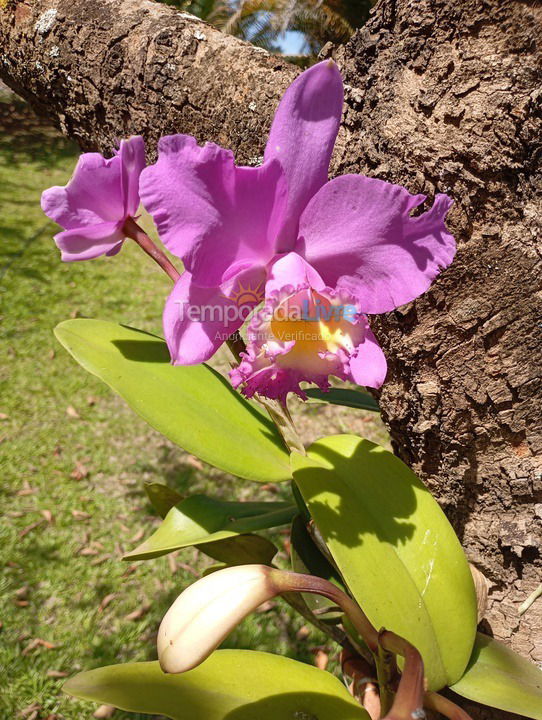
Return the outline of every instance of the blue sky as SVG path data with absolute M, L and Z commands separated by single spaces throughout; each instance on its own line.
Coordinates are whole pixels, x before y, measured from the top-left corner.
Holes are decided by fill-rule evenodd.
M 304 43 L 304 38 L 303 34 L 296 31 L 286 31 L 279 40 L 279 44 L 283 53 L 288 54 L 299 54 L 302 50 Z

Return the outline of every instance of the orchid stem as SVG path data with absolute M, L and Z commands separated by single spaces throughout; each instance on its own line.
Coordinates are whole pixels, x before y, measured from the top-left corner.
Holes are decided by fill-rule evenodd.
M 434 692 L 426 692 L 424 696 L 424 705 L 429 709 L 434 710 L 451 720 L 472 720 L 470 715 L 457 705 L 448 699 Z
M 296 429 L 286 404 L 282 404 L 275 400 L 271 400 L 261 396 L 257 396 L 257 399 L 266 410 L 278 429 L 287 447 L 291 452 L 295 451 L 306 456 L 306 451 L 303 443 Z
M 393 705 L 394 693 L 392 686 L 393 675 L 396 668 L 393 655 L 385 650 L 379 645 L 375 656 L 375 662 L 378 681 L 381 706 L 381 716 L 387 715 Z
M 424 690 L 424 665 L 420 653 L 412 644 L 394 633 L 383 628 L 379 633 L 356 602 L 332 583 L 320 577 L 273 569 L 268 576 L 274 584 L 276 594 L 284 595 L 292 592 L 317 594 L 329 599 L 342 609 L 354 627 L 373 654 L 377 662 L 379 657 L 386 657 L 385 682 L 380 685 L 380 696 L 384 720 L 417 720 L 426 717 L 423 710 Z M 390 698 L 386 694 L 396 674 L 395 655 L 401 655 L 405 660 L 404 666 L 391 707 L 387 710 L 384 704 L 390 704 Z
M 345 593 L 332 583 L 319 577 L 285 571 L 275 570 L 273 575 L 280 594 L 293 592 L 318 594 L 329 599 L 344 611 L 358 632 L 372 652 L 376 652 L 378 648 L 379 634 L 359 606 Z
M 385 651 L 394 655 L 401 655 L 405 660 L 404 666 L 391 709 L 384 716 L 384 720 L 415 720 L 425 718 L 423 707 L 424 693 L 424 665 L 419 651 L 407 641 L 394 633 L 383 629 L 379 634 L 379 646 Z
M 181 277 L 178 271 L 167 257 L 135 221 L 131 216 L 125 222 L 123 229 L 125 236 L 130 238 L 136 242 L 146 254 L 150 256 L 162 269 L 171 279 L 175 283 Z
M 326 623 L 316 617 L 305 603 L 302 597 L 296 593 L 282 593 L 281 596 L 287 604 L 288 604 L 294 609 L 316 628 L 325 634 L 338 644 L 344 647 L 347 642 L 346 634 L 335 626 Z

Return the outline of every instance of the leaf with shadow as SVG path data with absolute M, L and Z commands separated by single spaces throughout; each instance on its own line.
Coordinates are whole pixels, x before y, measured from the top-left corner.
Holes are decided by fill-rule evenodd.
M 151 504 L 161 517 L 164 518 L 172 507 L 179 503 L 183 500 L 183 496 L 168 486 L 161 483 L 144 481 L 144 489 Z
M 162 339 L 142 331 L 113 323 L 91 319 L 79 318 L 60 323 L 55 330 L 56 337 L 84 368 L 101 379 L 126 400 L 131 407 L 153 427 L 182 448 L 220 469 L 246 479 L 261 482 L 281 482 L 291 477 L 288 452 L 276 427 L 256 405 L 240 396 L 226 379 L 207 365 L 171 366 L 166 344 Z
M 476 600 L 472 578 L 464 552 L 448 520 L 425 486 L 404 463 L 390 452 L 368 441 L 352 435 L 338 435 L 320 440 L 311 446 L 306 457 L 293 453 L 292 460 L 294 479 L 337 566 L 354 597 L 377 628 L 384 627 L 404 637 L 417 647 L 424 659 L 430 689 L 437 690 L 461 677 L 470 656 L 476 628 Z
M 501 710 L 536 720 L 542 720 L 542 670 L 501 642 L 482 633 L 478 633 L 472 655 L 465 673 L 461 679 L 451 687 L 453 691 L 466 698 Z
M 213 653 L 203 664 L 188 672 L 179 675 L 163 674 L 157 662 L 130 663 L 105 667 L 81 673 L 69 679 L 62 689 L 70 695 L 97 703 L 108 704 L 127 711 L 163 715 L 174 720 L 331 720 L 369 720 L 368 714 L 351 696 L 342 683 L 331 674 L 291 659 L 267 653 L 244 650 L 220 650 Z
M 143 543 L 137 548 L 124 556 L 124 560 L 140 560 L 154 558 L 185 547 L 196 546 L 214 558 L 223 562 L 231 563 L 235 556 L 235 544 L 230 541 L 237 536 L 248 536 L 255 531 L 275 527 L 289 523 L 297 512 L 295 506 L 282 502 L 225 502 L 203 495 L 194 495 L 171 507 L 159 528 Z M 262 543 L 268 543 L 274 551 L 274 546 L 261 538 L 251 539 L 246 539 L 238 544 L 239 557 L 251 557 L 265 554 Z M 206 549 L 207 545 L 226 540 L 231 540 L 213 553 L 213 548 Z
M 316 545 L 310 535 L 302 518 L 298 515 L 293 519 L 290 537 L 290 548 L 291 564 L 293 572 L 312 575 L 323 578 L 337 585 L 341 590 L 345 590 L 343 583 L 337 572 Z M 317 594 L 303 593 L 302 596 L 308 608 L 313 612 L 317 612 L 319 619 L 337 621 L 342 617 L 342 611 L 330 608 L 330 601 L 322 596 Z
M 310 399 L 309 402 L 322 403 L 326 403 L 375 412 L 379 412 L 379 406 L 376 400 L 368 392 L 346 388 L 332 388 L 326 392 L 318 388 L 309 388 L 304 391 Z

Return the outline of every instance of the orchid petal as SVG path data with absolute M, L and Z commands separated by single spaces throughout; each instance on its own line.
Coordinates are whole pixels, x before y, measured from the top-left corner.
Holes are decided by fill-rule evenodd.
M 121 141 L 120 146 L 119 154 L 121 161 L 121 180 L 124 203 L 124 215 L 127 217 L 136 215 L 140 203 L 139 192 L 139 181 L 141 173 L 145 167 L 145 145 L 142 136 L 132 136 L 130 139 Z
M 266 287 L 266 295 L 268 296 L 275 291 L 279 291 L 288 284 L 295 288 L 302 285 L 306 286 L 310 286 L 316 290 L 321 290 L 326 286 L 318 273 L 297 253 L 292 252 L 277 258 L 270 267 Z
M 326 284 L 344 289 L 357 298 L 363 312 L 384 313 L 416 298 L 427 290 L 440 271 L 451 263 L 455 253 L 455 241 L 445 226 L 444 219 L 452 203 L 446 194 L 437 195 L 431 209 L 415 218 L 409 213 L 426 199 L 424 195 L 412 195 L 403 187 L 360 175 L 346 175 L 334 179 L 322 188 L 308 205 L 301 219 L 297 250 L 321 274 Z
M 242 326 L 250 310 L 258 304 L 260 299 L 259 288 L 263 288 L 264 272 L 263 268 L 252 268 L 237 276 L 221 287 L 205 288 L 196 285 L 190 272 L 185 271 L 175 285 L 166 302 L 163 315 L 163 327 L 173 365 L 189 365 L 203 362 L 210 358 L 229 336 Z M 246 296 L 252 291 L 252 298 Z
M 124 239 L 124 235 L 118 223 L 102 223 L 94 225 L 64 231 L 57 234 L 54 239 L 61 252 L 61 258 L 63 262 L 79 261 L 92 259 L 104 254 L 115 255 L 120 249 Z
M 163 137 L 159 144 L 159 157 L 156 164 L 145 169 L 141 176 L 140 192 L 143 203 L 154 219 L 161 239 L 168 249 L 182 259 L 194 282 L 203 287 L 218 287 L 233 264 L 265 264 L 274 256 L 276 236 L 286 202 L 286 182 L 279 161 L 272 160 L 259 167 L 236 167 L 232 153 L 208 142 L 201 148 L 193 137 L 182 135 Z
M 298 76 L 286 91 L 276 112 L 265 151 L 265 160 L 278 159 L 284 169 L 288 184 L 288 202 L 287 213 L 281 230 L 279 252 L 290 250 L 294 247 L 300 215 L 311 198 L 327 181 L 329 163 L 340 124 L 344 97 L 342 80 L 339 70 L 333 61 L 327 60 L 313 66 Z
M 121 160 L 118 155 L 108 160 L 97 153 L 87 153 L 81 155 L 71 179 L 65 187 L 52 187 L 42 193 L 41 206 L 45 214 L 67 230 L 108 222 L 117 222 L 124 217 L 124 206 L 121 185 Z
M 349 367 L 349 374 L 352 380 L 359 385 L 367 387 L 380 388 L 384 382 L 387 372 L 387 363 L 383 352 L 375 336 L 368 326 L 366 326 L 364 341 L 358 346 L 356 354 L 350 358 Z

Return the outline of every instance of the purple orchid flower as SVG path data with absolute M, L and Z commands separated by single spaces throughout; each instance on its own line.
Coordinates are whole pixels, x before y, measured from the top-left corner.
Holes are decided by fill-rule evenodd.
M 145 150 L 143 137 L 135 136 L 121 142 L 119 152 L 108 160 L 98 153 L 81 154 L 72 177 L 65 187 L 55 186 L 44 191 L 41 200 L 41 207 L 46 215 L 65 229 L 53 238 L 61 252 L 62 260 L 67 262 L 92 259 L 102 255 L 112 256 L 119 252 L 125 237 L 124 227 L 126 220 L 136 214 L 139 206 L 139 180 L 141 172 L 145 166 Z
M 329 373 L 373 388 L 382 385 L 387 362 L 363 314 L 387 312 L 419 296 L 454 258 L 455 242 L 443 223 L 452 200 L 439 193 L 430 209 L 414 218 L 410 213 L 426 199 L 424 195 L 412 195 L 403 187 L 352 173 L 328 181 L 328 168 L 342 113 L 343 91 L 342 78 L 334 62 L 324 61 L 303 72 L 286 91 L 274 119 L 261 167 L 236 167 L 232 153 L 210 143 L 200 148 L 193 137 L 178 135 L 161 138 L 158 162 L 142 171 L 140 187 L 142 202 L 154 219 L 163 242 L 172 253 L 182 258 L 186 269 L 168 298 L 164 313 L 164 329 L 173 364 L 192 364 L 208 360 L 229 335 L 243 325 L 247 313 L 227 313 L 244 297 L 245 308 L 254 308 L 262 299 L 262 293 L 246 293 L 247 288 L 265 288 L 267 320 L 258 314 L 250 324 L 247 353 L 231 377 L 235 385 L 244 384 L 243 393 L 282 398 L 291 390 L 304 397 L 298 382 L 312 381 L 327 389 Z M 344 303 L 355 308 L 355 315 L 338 320 L 326 318 L 311 325 L 302 316 L 297 320 L 309 334 L 317 325 L 321 335 L 313 342 L 294 332 L 291 319 L 279 321 L 277 314 L 301 306 L 333 309 Z M 193 307 L 214 309 L 214 313 L 189 314 Z

